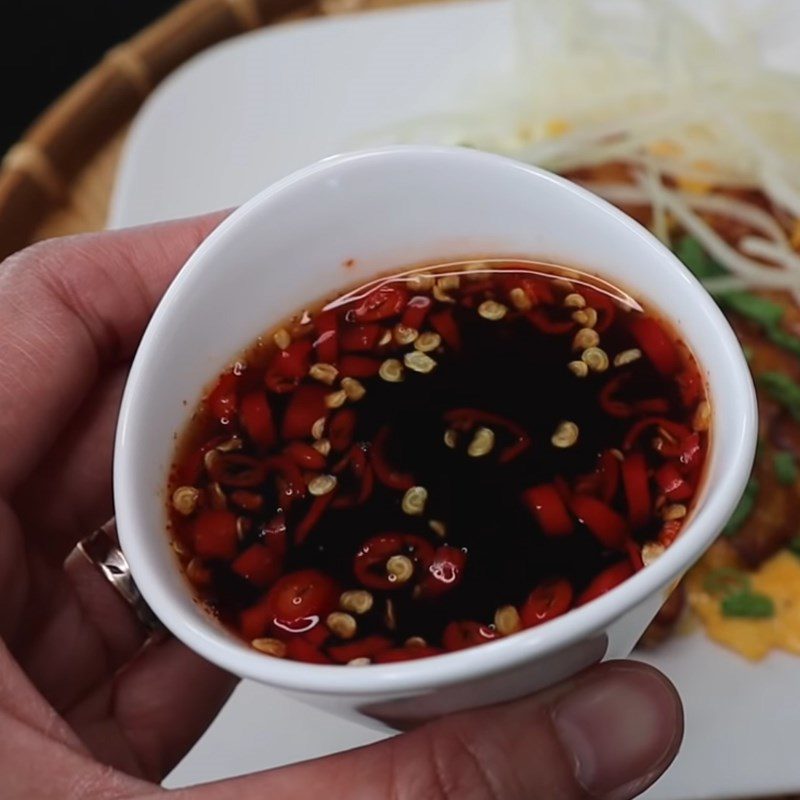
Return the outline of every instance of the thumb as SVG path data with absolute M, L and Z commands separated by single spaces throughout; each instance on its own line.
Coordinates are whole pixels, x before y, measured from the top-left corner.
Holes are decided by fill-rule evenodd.
M 182 800 L 279 797 L 286 800 L 323 796 L 328 800 L 373 800 L 379 796 L 404 800 L 569 800 L 580 798 L 619 800 L 635 797 L 657 779 L 675 757 L 682 737 L 683 717 L 680 701 L 670 682 L 650 667 L 632 662 L 609 662 L 587 671 L 560 686 L 527 699 L 505 705 L 453 715 L 381 743 L 331 757 L 179 792 Z

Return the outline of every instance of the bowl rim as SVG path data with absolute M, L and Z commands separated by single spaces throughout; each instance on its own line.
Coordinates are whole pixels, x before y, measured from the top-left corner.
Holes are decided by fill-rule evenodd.
M 174 636 L 208 660 L 241 677 L 295 691 L 367 697 L 431 689 L 472 680 L 517 667 L 563 649 L 602 630 L 683 574 L 718 534 L 745 488 L 756 447 L 757 421 L 755 391 L 741 347 L 716 303 L 671 251 L 635 221 L 609 203 L 568 180 L 541 169 L 501 156 L 465 148 L 421 145 L 395 145 L 330 156 L 273 183 L 237 209 L 212 232 L 191 255 L 162 298 L 142 338 L 124 389 L 115 442 L 113 487 L 120 541 L 142 596 Z M 520 171 L 573 195 L 616 219 L 633 236 L 645 239 L 663 268 L 677 270 L 703 310 L 709 334 L 713 335 L 719 355 L 732 370 L 741 390 L 738 394 L 739 416 L 725 422 L 726 441 L 734 450 L 733 464 L 702 502 L 703 514 L 698 528 L 693 515 L 679 537 L 658 560 L 603 596 L 552 621 L 479 647 L 412 661 L 353 669 L 270 658 L 254 651 L 249 652 L 238 640 L 218 627 L 210 617 L 200 625 L 186 617 L 172 593 L 155 578 L 144 537 L 137 534 L 136 506 L 132 485 L 138 467 L 128 455 L 127 438 L 135 435 L 132 422 L 139 395 L 148 391 L 143 379 L 157 353 L 160 327 L 172 315 L 185 283 L 208 264 L 207 255 L 232 238 L 254 210 L 278 201 L 285 190 L 314 183 L 369 160 L 416 158 L 458 159 L 499 169 Z M 717 439 L 712 436 L 709 456 L 714 454 Z

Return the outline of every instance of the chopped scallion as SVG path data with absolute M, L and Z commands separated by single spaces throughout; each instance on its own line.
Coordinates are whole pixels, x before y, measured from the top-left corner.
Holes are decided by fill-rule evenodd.
M 797 461 L 794 455 L 787 451 L 780 451 L 773 456 L 773 466 L 778 482 L 783 485 L 791 485 L 796 482 L 798 475 L 798 470 Z
M 788 411 L 796 421 L 800 421 L 800 385 L 787 375 L 780 372 L 771 371 L 765 372 L 758 376 L 758 382 L 766 391 L 769 396 Z
M 723 529 L 723 534 L 728 537 L 734 536 L 745 522 L 753 510 L 757 497 L 759 489 L 759 484 L 757 480 L 751 477 L 748 482 L 743 494 L 728 522 Z
M 723 615 L 727 617 L 757 619 L 764 619 L 773 617 L 775 613 L 774 601 L 766 595 L 744 591 L 722 598 L 721 607 Z
M 703 582 L 703 586 L 706 591 L 713 595 L 727 596 L 748 591 L 750 583 L 749 576 L 744 571 L 731 567 L 720 567 L 709 572 L 705 577 Z

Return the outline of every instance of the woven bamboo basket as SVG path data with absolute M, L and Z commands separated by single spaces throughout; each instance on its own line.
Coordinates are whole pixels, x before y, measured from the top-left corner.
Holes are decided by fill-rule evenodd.
M 186 0 L 128 41 L 112 48 L 100 62 L 38 118 L 20 141 L 7 152 L 0 167 L 0 259 L 33 242 L 50 237 L 103 229 L 119 160 L 131 119 L 150 92 L 170 73 L 194 55 L 226 39 L 251 30 L 297 18 L 346 13 L 384 7 L 412 4 L 423 0 L 231 0 Z M 800 800 L 799 794 L 782 800 Z

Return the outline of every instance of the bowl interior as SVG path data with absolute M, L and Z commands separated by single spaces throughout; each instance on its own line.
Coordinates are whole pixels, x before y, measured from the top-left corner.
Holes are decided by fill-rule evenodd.
M 477 256 L 528 257 L 574 266 L 620 284 L 642 300 L 653 303 L 681 331 L 707 374 L 713 401 L 715 424 L 705 486 L 685 534 L 659 563 L 639 575 L 636 591 L 623 586 L 602 607 L 609 618 L 679 574 L 716 534 L 737 501 L 749 471 L 754 439 L 754 405 L 749 375 L 739 347 L 718 309 L 689 273 L 653 237 L 621 213 L 566 181 L 509 160 L 467 150 L 413 147 L 388 149 L 330 159 L 279 182 L 233 214 L 196 252 L 168 291 L 143 339 L 126 390 L 118 434 L 115 467 L 115 501 L 122 544 L 144 596 L 174 632 L 204 654 L 242 675 L 281 682 L 285 665 L 251 652 L 216 625 L 193 601 L 175 563 L 165 532 L 165 484 L 175 442 L 202 390 L 256 336 L 293 311 L 379 273 L 425 262 Z M 601 619 L 586 608 L 549 625 L 529 639 L 550 647 L 559 635 L 574 637 Z M 309 665 L 292 664 L 290 683 L 303 683 Z M 422 675 L 424 661 L 401 666 Z M 346 669 L 310 667 L 316 674 Z

